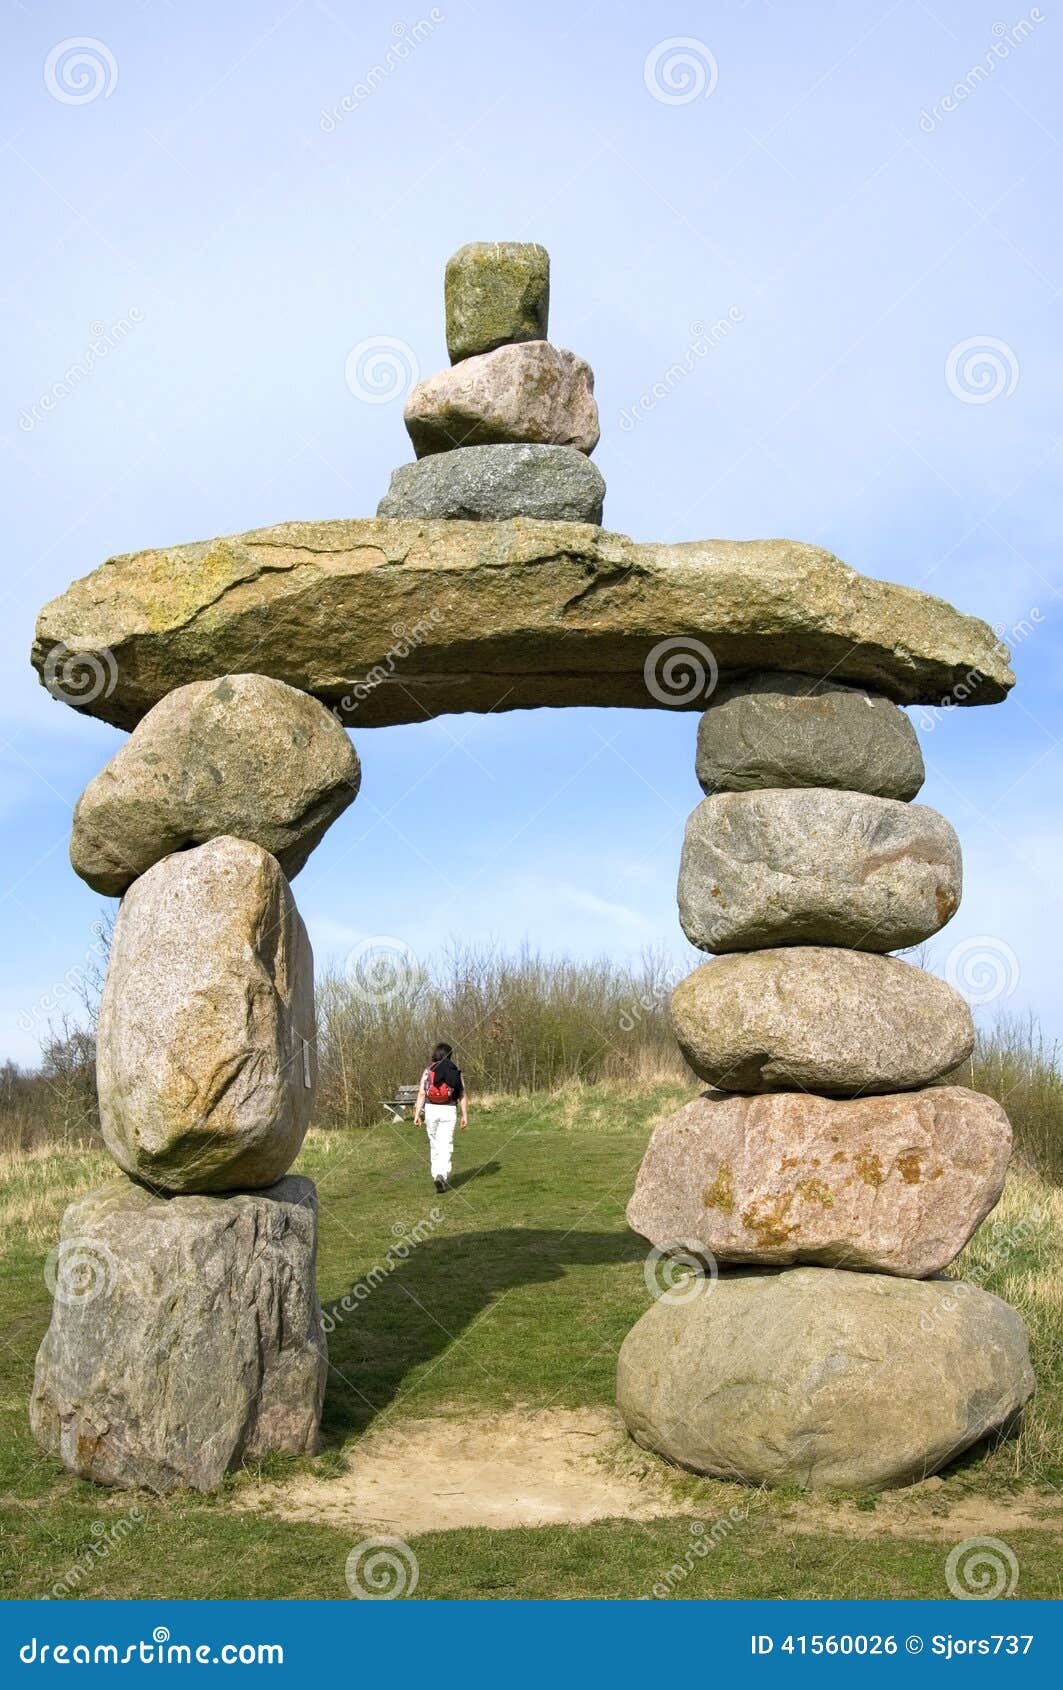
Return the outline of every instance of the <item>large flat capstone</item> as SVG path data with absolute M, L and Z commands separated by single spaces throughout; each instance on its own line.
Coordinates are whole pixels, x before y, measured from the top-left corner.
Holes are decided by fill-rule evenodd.
M 49 691 L 75 708 L 128 728 L 175 686 L 239 671 L 270 675 L 336 706 L 351 724 L 385 726 L 453 712 L 579 705 L 705 710 L 718 672 L 777 669 L 864 685 L 901 703 L 993 704 L 1014 684 L 1005 650 L 988 625 L 914 589 L 862 577 L 827 551 L 784 539 L 642 544 L 587 524 L 516 519 L 495 523 L 376 518 L 285 524 L 236 536 L 115 557 L 43 608 L 32 659 Z

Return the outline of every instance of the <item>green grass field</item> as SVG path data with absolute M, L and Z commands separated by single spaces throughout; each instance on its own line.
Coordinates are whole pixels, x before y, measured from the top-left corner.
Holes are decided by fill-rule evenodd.
M 278 1461 L 234 1475 L 213 1497 L 106 1492 L 72 1478 L 35 1448 L 25 1417 L 34 1356 L 51 1311 L 42 1271 L 64 1204 L 113 1172 L 103 1155 L 77 1151 L 10 1159 L 0 1178 L 0 1232 L 6 1284 L 0 1462 L 4 1595 L 35 1597 L 59 1590 L 85 1597 L 347 1597 L 346 1556 L 371 1530 L 355 1519 L 285 1518 L 260 1500 L 293 1485 L 314 1496 L 358 1470 L 360 1441 L 392 1437 L 400 1463 L 404 1430 L 431 1420 L 610 1408 L 617 1348 L 649 1301 L 643 1271 L 647 1246 L 626 1228 L 623 1212 L 654 1116 L 690 1095 L 683 1087 L 663 1084 L 634 1098 L 590 1087 L 481 1106 L 458 1141 L 456 1188 L 440 1198 L 428 1179 L 423 1136 L 410 1125 L 311 1135 L 296 1168 L 317 1180 L 321 1199 L 320 1296 L 327 1311 L 349 1294 L 332 1330 L 322 1453 L 312 1461 Z M 628 1446 L 622 1477 L 675 1496 L 674 1514 L 506 1529 L 467 1528 L 404 1534 L 420 1568 L 415 1599 L 545 1597 L 707 1597 L 946 1597 L 944 1562 L 952 1544 L 979 1534 L 1003 1538 L 1019 1564 L 1018 1597 L 1054 1597 L 1060 1594 L 1060 1263 L 1063 1258 L 1063 1204 L 1035 1175 L 1016 1168 L 1003 1204 L 958 1265 L 1022 1309 L 1033 1331 L 1040 1392 L 1020 1436 L 962 1461 L 943 1478 L 888 1497 L 809 1498 L 693 1479 Z M 710 1547 L 691 1554 L 693 1535 Z

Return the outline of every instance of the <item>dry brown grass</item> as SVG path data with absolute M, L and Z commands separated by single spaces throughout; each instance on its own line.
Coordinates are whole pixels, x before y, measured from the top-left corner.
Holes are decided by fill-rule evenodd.
M 28 1151 L 6 1149 L 0 1156 L 0 1249 L 6 1249 L 14 1242 L 53 1245 L 58 1235 L 59 1221 L 68 1203 L 95 1185 L 103 1184 L 119 1174 L 113 1162 L 104 1152 L 85 1148 L 59 1149 L 45 1145 L 38 1145 Z
M 676 1049 L 666 1014 L 668 996 L 684 969 L 651 952 L 634 969 L 604 959 L 586 963 L 524 951 L 513 957 L 489 948 L 461 948 L 446 954 L 430 974 L 399 970 L 383 994 L 365 982 L 328 971 L 318 989 L 321 1078 L 318 1118 L 327 1125 L 364 1126 L 380 1118 L 380 1100 L 419 1077 L 432 1046 L 442 1038 L 451 1043 L 475 1096 L 543 1094 L 572 1083 L 614 1081 L 632 1092 L 662 1079 L 694 1081 Z
M 974 1055 L 951 1079 L 995 1098 L 1006 1109 L 1013 1127 L 1017 1155 L 1057 1187 L 1063 1185 L 1063 1069 L 1059 1044 L 1045 1036 L 1033 1018 L 1000 1018 L 990 1030 L 980 1030 Z
M 948 1270 L 950 1276 L 983 1286 L 1017 1309 L 1030 1329 L 1034 1366 L 1039 1382 L 1038 1395 L 1025 1413 L 1017 1441 L 1002 1446 L 994 1460 L 1011 1462 L 1015 1474 L 1028 1480 L 1047 1469 L 1058 1469 L 1060 1454 L 1060 1418 L 1059 1383 L 1063 1378 L 1063 1191 L 1050 1184 L 1020 1158 L 1013 1161 L 1000 1203 Z

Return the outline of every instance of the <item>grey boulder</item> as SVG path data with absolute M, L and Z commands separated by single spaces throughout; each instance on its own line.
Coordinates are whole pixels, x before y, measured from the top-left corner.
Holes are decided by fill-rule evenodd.
M 657 1124 L 644 1157 L 626 1216 L 632 1228 L 662 1250 L 681 1247 L 722 1263 L 767 1264 L 815 1263 L 922 1278 L 938 1272 L 954 1259 L 1001 1196 L 1013 1135 L 1005 1112 L 992 1098 L 958 1087 L 940 1086 L 913 1092 L 840 1100 L 795 1091 L 750 1097 L 711 1092 L 692 1101 Z
M 225 833 L 250 840 L 274 854 L 289 879 L 297 873 L 333 821 L 355 799 L 360 783 L 360 763 L 344 729 L 328 709 L 305 693 L 262 674 L 245 673 L 179 686 L 162 698 L 143 718 L 125 744 L 86 788 L 75 809 L 70 849 L 72 867 L 92 888 L 108 895 L 120 895 L 138 875 L 166 855 Z
M 604 479 L 585 454 L 572 447 L 523 443 L 464 447 L 432 455 L 394 470 L 389 490 L 378 506 L 378 517 L 407 518 L 444 518 L 486 522 L 521 517 L 600 524 L 605 490 Z
M 126 892 L 115 924 L 97 1034 L 97 1072 L 102 1138 L 125 1172 L 165 1191 L 192 1192 L 270 1186 L 290 1168 L 308 1128 L 316 1078 L 313 960 L 307 934 L 277 861 L 255 844 L 225 836 L 155 864 Z
M 316 1195 L 312 1181 L 292 1176 L 259 1193 L 165 1198 L 123 1179 L 91 1193 L 65 1211 L 59 1247 L 45 1269 L 54 1297 L 51 1323 L 38 1353 L 29 1417 L 37 1441 L 75 1475 L 104 1484 L 165 1492 L 180 1485 L 207 1492 L 242 1463 L 272 1454 L 312 1454 L 316 1450 L 328 1357 L 315 1285 Z
M 688 819 L 680 867 L 678 893 L 680 922 L 689 941 L 703 950 L 722 952 L 795 944 L 834 945 L 882 953 L 918 944 L 939 930 L 958 909 L 963 884 L 960 844 L 950 824 L 934 809 L 851 791 L 806 788 L 722 792 L 703 800 Z
M 974 1028 L 968 1004 L 946 981 L 896 958 L 836 948 L 798 946 L 722 955 L 698 968 L 677 986 L 671 1000 L 671 1023 L 684 1056 L 696 1074 L 713 1086 L 732 1092 L 807 1091 L 839 1096 L 909 1090 L 924 1086 L 963 1063 L 973 1050 Z
M 755 672 L 721 682 L 699 724 L 695 769 L 705 793 L 779 787 L 833 787 L 902 800 L 914 798 L 926 775 L 917 737 L 910 720 L 891 700 L 873 691 L 797 673 Z
M 980 1288 L 946 1279 L 922 1281 L 804 1266 L 780 1272 L 745 1272 L 692 1282 L 662 1297 L 629 1332 L 619 1355 L 616 1400 L 625 1423 L 640 1444 L 697 1473 L 771 1487 L 886 1489 L 921 1479 L 1013 1421 L 1035 1390 L 1026 1330 L 1017 1312 Z

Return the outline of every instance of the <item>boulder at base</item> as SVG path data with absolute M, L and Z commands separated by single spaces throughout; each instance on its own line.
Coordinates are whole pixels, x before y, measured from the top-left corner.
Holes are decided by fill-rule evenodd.
M 241 1463 L 274 1454 L 315 1453 L 328 1357 L 315 1285 L 316 1195 L 312 1181 L 289 1176 L 266 1191 L 219 1196 L 158 1197 L 130 1181 L 116 1181 L 67 1208 L 59 1247 L 45 1270 L 54 1298 L 52 1320 L 38 1354 L 30 1414 L 33 1433 L 44 1448 L 78 1476 L 103 1484 L 166 1491 L 182 1485 L 206 1492 Z
M 290 880 L 301 868 L 330 825 L 355 798 L 360 784 L 360 762 L 344 729 L 330 711 L 303 692 L 261 674 L 237 674 L 174 689 L 145 716 L 127 742 L 87 787 L 75 807 L 70 853 L 73 868 L 93 889 L 108 895 L 120 895 L 138 875 L 166 855 L 225 833 L 250 840 L 272 853 Z
M 948 922 L 959 906 L 963 882 L 960 844 L 948 820 L 930 807 L 828 788 L 723 792 L 704 799 L 688 819 L 679 874 L 678 897 L 681 926 L 693 945 L 714 952 L 767 948 L 788 944 L 833 945 L 878 952 L 897 950 L 923 942 Z
M 975 1034 L 970 1010 L 961 995 L 940 978 L 894 957 L 832 947 L 796 946 L 720 955 L 683 980 L 670 998 L 671 1023 L 684 1056 L 695 1073 L 714 1087 L 733 1092 L 811 1091 L 841 1097 L 917 1089 L 956 1069 L 972 1052 Z
M 975 1287 L 943 1278 L 920 1281 L 813 1266 L 773 1272 L 746 1272 L 685 1282 L 661 1298 L 638 1322 L 621 1345 L 616 1398 L 623 1419 L 638 1443 L 695 1472 L 755 1485 L 884 1489 L 920 1480 L 1012 1421 L 1035 1391 L 1026 1330 L 1018 1314 L 999 1299 Z
M 273 1185 L 295 1160 L 309 1123 L 316 1079 L 313 961 L 307 934 L 277 861 L 258 846 L 224 836 L 153 865 L 125 894 L 116 923 L 99 1016 L 97 1070 L 102 1136 L 113 1157 L 126 1172 L 162 1190 L 182 1192 L 229 1190 Z
M 839 684 L 837 671 L 832 679 L 767 671 L 723 680 L 715 692 L 699 724 L 695 769 L 705 793 L 781 787 L 831 787 L 902 800 L 911 800 L 921 788 L 926 771 L 913 724 L 889 699 L 871 690 Z
M 709 1093 L 692 1101 L 656 1125 L 626 1214 L 631 1227 L 663 1250 L 681 1247 L 724 1263 L 765 1264 L 815 1263 L 923 1278 L 951 1263 L 1000 1197 L 1013 1139 L 1005 1111 L 993 1099 L 963 1088 L 941 1086 L 922 1091 L 844 1100 L 790 1092 L 751 1097 Z

